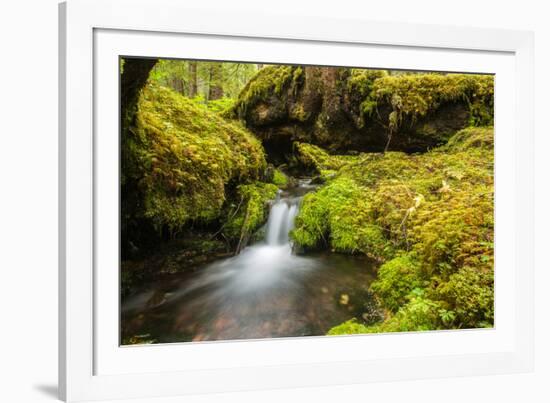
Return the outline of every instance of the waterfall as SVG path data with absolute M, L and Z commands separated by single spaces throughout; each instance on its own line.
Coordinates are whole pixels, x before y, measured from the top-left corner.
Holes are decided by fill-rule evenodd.
M 294 227 L 294 220 L 298 212 L 300 198 L 295 197 L 289 198 L 282 198 L 278 196 L 271 208 L 268 219 L 265 242 L 269 245 L 284 245 L 289 243 L 289 233 Z

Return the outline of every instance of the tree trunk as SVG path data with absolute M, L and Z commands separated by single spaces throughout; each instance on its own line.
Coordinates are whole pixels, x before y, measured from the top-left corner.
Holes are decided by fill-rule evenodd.
M 208 100 L 216 100 L 222 98 L 224 94 L 222 85 L 223 77 L 223 70 L 222 63 L 211 63 L 210 72 L 209 93 Z
M 194 98 L 197 94 L 198 87 L 197 84 L 197 62 L 195 61 L 190 61 L 189 64 L 189 82 L 188 95 L 190 98 Z
M 122 68 L 121 81 L 120 117 L 121 121 L 121 157 L 122 173 L 125 174 L 124 166 L 131 166 L 134 162 L 132 153 L 128 151 L 130 139 L 132 136 L 132 128 L 135 124 L 135 118 L 138 107 L 139 94 L 146 83 L 150 72 L 156 63 L 157 59 L 124 59 L 124 64 Z M 137 179 L 131 177 L 125 176 L 121 184 L 121 217 L 135 217 L 135 209 L 138 204 L 136 201 L 136 196 L 139 192 Z M 123 219 L 121 222 L 121 253 L 123 257 L 128 256 L 136 248 L 135 244 L 141 246 L 141 238 L 138 234 L 142 224 L 134 219 L 130 220 Z
M 135 114 L 136 110 L 139 93 L 145 84 L 149 76 L 150 71 L 153 68 L 157 61 L 156 59 L 125 59 L 121 76 L 121 109 L 122 127 L 124 127 L 131 123 Z

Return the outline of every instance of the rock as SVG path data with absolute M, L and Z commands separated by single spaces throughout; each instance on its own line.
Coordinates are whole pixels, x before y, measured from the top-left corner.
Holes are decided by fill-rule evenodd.
M 292 144 L 296 141 L 318 145 L 332 152 L 369 151 L 379 152 L 385 149 L 409 152 L 419 152 L 445 143 L 452 134 L 473 123 L 483 125 L 492 124 L 493 112 L 493 76 L 454 74 L 413 74 L 389 75 L 386 71 L 376 70 L 306 66 L 272 66 L 261 69 L 244 89 L 235 105 L 234 114 L 243 120 L 248 128 L 262 140 L 269 159 L 277 163 L 285 162 L 292 153 Z

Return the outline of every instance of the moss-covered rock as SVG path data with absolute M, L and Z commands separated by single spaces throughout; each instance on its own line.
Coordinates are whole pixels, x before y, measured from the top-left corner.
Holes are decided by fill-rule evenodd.
M 241 185 L 237 188 L 238 198 L 238 202 L 233 204 L 227 215 L 228 217 L 223 229 L 223 233 L 227 239 L 238 240 L 237 245 L 237 252 L 246 245 L 252 234 L 264 224 L 267 218 L 267 210 L 268 202 L 276 197 L 278 189 L 275 184 L 256 182 L 252 184 Z
M 470 125 L 491 125 L 493 120 L 493 76 L 485 75 L 414 73 L 391 75 L 382 70 L 316 67 L 312 66 L 272 66 L 261 70 L 242 92 L 233 110 L 262 140 L 270 156 L 278 160 L 291 153 L 292 143 L 296 141 L 318 145 L 332 151 L 381 151 L 385 149 L 410 152 L 421 151 L 443 144 L 457 131 Z
M 320 189 L 304 197 L 292 236 L 295 243 L 305 248 L 327 247 L 338 252 L 362 253 L 384 262 L 372 287 L 384 307 L 388 309 L 388 319 L 392 324 L 383 327 L 384 331 L 424 329 L 427 320 L 417 318 L 413 322 L 401 323 L 406 315 L 418 315 L 426 309 L 426 317 L 432 317 L 432 308 L 438 311 L 437 328 L 485 326 L 492 323 L 492 295 L 494 208 L 492 127 L 466 128 L 453 136 L 447 145 L 423 154 L 411 155 L 394 152 L 382 154 L 361 154 L 357 156 L 333 156 L 310 146 L 305 148 L 313 165 L 321 169 L 328 166 L 339 167 Z
M 281 189 L 286 188 L 289 183 L 289 179 L 287 175 L 279 169 L 275 169 L 273 173 L 272 183 Z
M 254 182 L 262 176 L 266 166 L 263 148 L 255 136 L 239 124 L 225 120 L 217 114 L 167 88 L 148 84 L 141 92 L 135 117 L 135 123 L 122 139 L 122 178 L 123 238 L 134 244 L 139 243 L 137 237 L 140 231 L 175 234 L 191 222 L 205 224 L 217 220 L 223 213 L 228 194 L 232 194 L 237 183 L 245 184 Z

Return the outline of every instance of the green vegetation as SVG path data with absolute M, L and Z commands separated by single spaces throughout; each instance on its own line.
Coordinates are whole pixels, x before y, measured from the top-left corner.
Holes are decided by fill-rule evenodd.
M 226 236 L 231 239 L 238 239 L 241 241 L 249 238 L 251 234 L 264 224 L 267 217 L 266 204 L 275 198 L 278 189 L 276 185 L 267 183 L 256 182 L 256 183 L 245 185 L 240 185 L 237 189 L 239 202 L 230 211 L 223 231 Z
M 152 222 L 157 229 L 166 227 L 173 232 L 180 229 L 191 220 L 210 221 L 219 217 L 226 198 L 226 187 L 232 181 L 246 182 L 258 179 L 266 166 L 263 150 L 258 140 L 238 123 L 227 121 L 207 109 L 167 88 L 149 84 L 142 92 L 136 117 L 136 126 L 131 137 L 124 140 L 122 178 L 123 187 L 127 180 L 136 181 L 143 197 L 141 214 Z
M 351 161 L 352 157 L 346 156 L 331 155 L 321 148 L 317 146 L 305 143 L 296 142 L 294 146 L 297 159 L 304 168 L 318 173 L 322 175 L 329 175 Z
M 280 95 L 290 84 L 295 83 L 299 80 L 302 74 L 302 68 L 294 66 L 268 66 L 263 68 L 248 82 L 239 95 L 234 108 L 238 116 L 244 116 L 248 105 L 253 103 L 260 99 L 274 95 Z
M 465 327 L 481 327 L 493 322 L 493 172 L 492 129 L 471 127 L 459 132 L 450 140 L 448 145 L 420 155 L 407 155 L 402 153 L 362 154 L 358 157 L 333 157 L 327 154 L 316 160 L 319 167 L 330 165 L 333 158 L 340 165 L 343 158 L 350 158 L 323 187 L 305 197 L 292 236 L 295 242 L 306 249 L 329 247 L 337 252 L 363 253 L 384 263 L 379 270 L 377 279 L 372 285 L 372 289 L 388 312 L 387 322 L 375 331 L 423 330 L 430 317 L 432 328 Z M 332 333 L 347 332 L 349 327 L 335 328 Z M 412 322 L 403 319 L 411 315 L 417 318 Z
M 423 286 L 422 278 L 418 261 L 410 254 L 404 254 L 386 262 L 380 267 L 377 280 L 372 285 L 372 289 L 384 302 L 385 307 L 393 312 L 397 312 L 401 306 L 408 302 L 408 298 L 413 290 Z
M 236 99 L 243 86 L 259 71 L 257 65 L 246 63 L 208 62 L 202 61 L 159 59 L 149 75 L 149 82 L 155 84 L 172 89 L 180 94 L 192 99 L 196 99 L 205 105 L 223 98 L 227 101 Z
M 404 74 L 393 76 L 381 76 L 372 82 L 372 76 L 363 74 L 363 88 L 373 88 L 366 96 L 362 104 L 363 113 L 369 116 L 373 114 L 377 105 L 382 101 L 392 104 L 394 116 L 390 114 L 389 121 L 402 121 L 402 115 L 406 115 L 415 120 L 435 110 L 445 103 L 461 101 L 466 101 L 470 107 L 472 124 L 479 125 L 493 125 L 493 105 L 494 81 L 492 76 L 465 74 L 448 74 L 444 75 L 432 73 L 426 74 Z
M 458 130 L 471 126 L 491 126 L 493 122 L 494 77 L 490 75 L 392 72 L 381 70 L 338 68 L 326 68 L 311 66 L 270 66 L 259 71 L 242 90 L 234 106 L 235 115 L 244 120 L 247 126 L 262 139 L 271 140 L 276 137 L 320 146 L 328 150 L 341 152 L 358 151 L 384 151 L 389 150 L 415 152 L 442 145 Z
M 284 188 L 288 185 L 289 181 L 287 175 L 280 170 L 276 168 L 273 172 L 273 177 L 272 181 L 274 185 L 275 185 L 279 188 Z
M 143 262 L 124 260 L 122 273 L 123 295 L 129 294 L 138 284 L 162 274 L 178 272 L 182 267 L 195 266 L 238 252 L 258 236 L 267 219 L 269 206 L 279 189 L 292 190 L 299 177 L 313 177 L 320 186 L 303 197 L 291 236 L 297 251 L 306 255 L 319 250 L 351 255 L 358 260 L 376 261 L 376 277 L 369 287 L 361 285 L 365 298 L 353 295 L 354 305 L 348 305 L 351 294 L 343 293 L 340 305 L 347 305 L 353 319 L 331 329 L 330 335 L 482 327 L 492 327 L 494 319 L 494 284 L 493 76 L 480 75 L 421 73 L 307 66 L 269 66 L 235 63 L 159 60 L 142 64 L 121 60 L 121 74 L 127 74 L 122 94 L 121 191 L 123 250 L 158 251 Z M 148 341 L 146 335 L 128 339 L 128 343 Z M 160 245 L 169 241 L 176 245 L 168 253 Z M 156 243 L 147 244 L 151 232 Z

